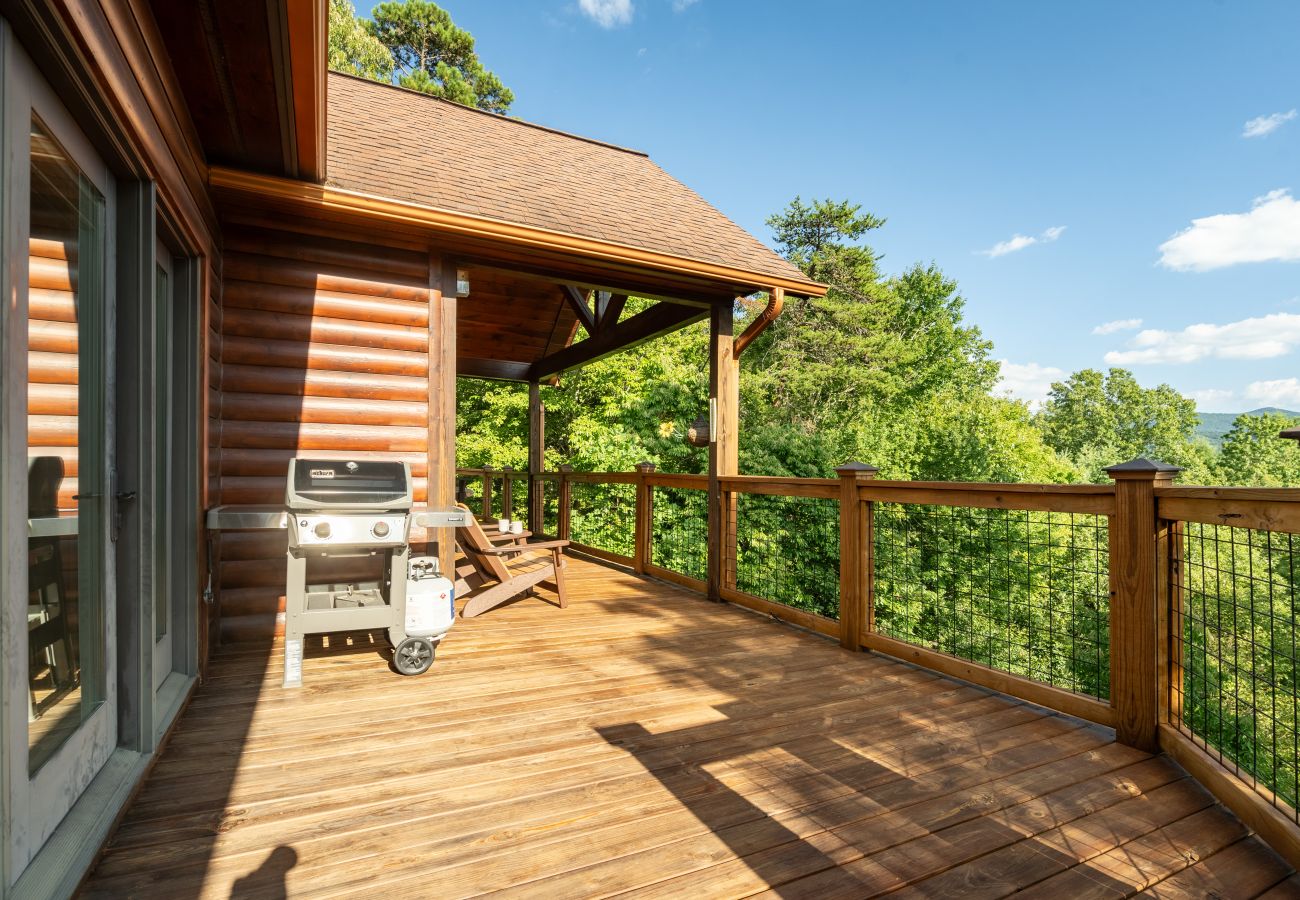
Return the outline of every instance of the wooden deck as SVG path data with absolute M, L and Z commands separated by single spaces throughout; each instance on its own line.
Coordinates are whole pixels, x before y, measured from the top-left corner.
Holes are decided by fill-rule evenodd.
M 531 598 L 455 626 L 429 675 L 397 677 L 365 635 L 308 653 L 301 691 L 280 690 L 280 647 L 225 647 L 84 889 L 91 897 L 372 896 L 462 897 L 487 893 L 553 898 L 630 894 L 682 898 L 764 895 L 791 898 L 864 897 L 896 890 L 911 896 L 1001 897 L 1022 888 L 1039 897 L 1239 897 L 1300 895 L 1293 872 L 1173 763 L 1116 744 L 1106 730 L 870 654 L 852 655 L 825 639 L 604 566 L 573 560 L 569 568 L 572 605 L 565 611 Z

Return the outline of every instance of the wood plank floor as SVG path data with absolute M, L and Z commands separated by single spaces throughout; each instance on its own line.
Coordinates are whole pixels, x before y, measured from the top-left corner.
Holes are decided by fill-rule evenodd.
M 570 607 L 563 611 L 535 597 L 456 625 L 426 676 L 405 679 L 388 671 L 378 636 L 357 635 L 308 652 L 301 691 L 280 690 L 281 647 L 226 646 L 84 888 L 86 897 L 373 897 L 464 897 L 484 894 L 554 898 L 607 896 L 832 898 L 897 894 L 928 897 L 1002 897 L 1020 890 L 1039 897 L 1275 897 L 1300 896 L 1295 874 L 1171 761 L 1117 745 L 1108 731 L 874 655 L 848 653 L 827 640 L 615 569 L 576 559 L 569 564 Z

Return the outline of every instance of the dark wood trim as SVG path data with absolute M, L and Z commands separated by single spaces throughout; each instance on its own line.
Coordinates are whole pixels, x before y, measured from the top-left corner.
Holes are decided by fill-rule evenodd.
M 572 285 L 561 285 L 565 300 L 578 316 L 580 322 L 590 335 L 594 336 L 599 330 L 596 317 L 588 303 L 585 293 L 580 289 Z
M 611 354 L 640 344 L 666 333 L 676 330 L 703 318 L 706 313 L 698 308 L 660 303 L 613 328 L 601 332 L 534 363 L 528 375 L 529 379 L 541 379 L 603 358 Z
M 456 360 L 455 367 L 458 376 L 486 379 L 525 382 L 531 380 L 531 364 L 524 362 L 463 357 Z

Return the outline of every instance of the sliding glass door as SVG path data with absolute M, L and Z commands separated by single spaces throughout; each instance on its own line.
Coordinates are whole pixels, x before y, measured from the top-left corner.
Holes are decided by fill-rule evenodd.
M 6 311 L 3 326 L 3 598 L 5 723 L 9 821 L 8 872 L 19 871 L 48 837 L 117 745 L 113 531 L 121 502 L 111 476 L 114 363 L 111 336 L 114 305 L 114 184 L 107 168 L 16 43 L 8 39 L 4 55 L 4 246 Z

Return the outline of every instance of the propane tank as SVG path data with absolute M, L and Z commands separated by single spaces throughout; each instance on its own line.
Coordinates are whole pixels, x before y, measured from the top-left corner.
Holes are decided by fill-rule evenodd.
M 436 557 L 418 556 L 409 559 L 406 592 L 405 634 L 409 637 L 422 637 L 438 640 L 450 630 L 455 621 L 454 586 L 452 582 L 441 575 Z

